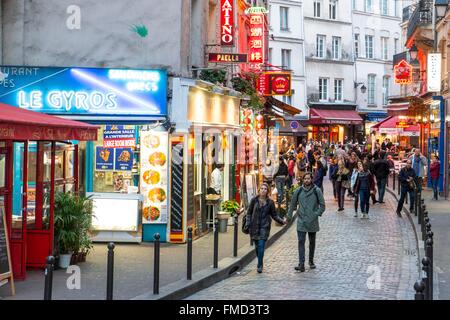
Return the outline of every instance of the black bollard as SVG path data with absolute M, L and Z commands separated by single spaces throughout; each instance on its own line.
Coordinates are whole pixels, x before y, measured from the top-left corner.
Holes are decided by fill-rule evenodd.
M 108 248 L 107 265 L 107 287 L 106 300 L 113 300 L 113 288 L 114 268 L 114 252 L 115 244 L 112 242 L 110 242 L 107 247 Z
M 234 219 L 234 238 L 233 255 L 235 257 L 237 257 L 238 253 L 238 216 L 239 215 L 235 214 Z
M 188 227 L 187 249 L 187 280 L 192 280 L 192 237 L 192 231 L 193 231 L 192 227 Z
M 421 226 L 422 237 L 422 241 L 426 241 L 427 226 L 426 228 L 426 226 L 430 224 L 430 228 L 431 228 L 431 224 L 428 222 L 430 221 L 428 216 L 426 215 L 425 214 L 422 225 Z
M 44 300 L 52 300 L 52 286 L 53 274 L 55 259 L 53 256 L 48 256 L 46 261 L 45 276 L 44 298 Z
M 429 276 L 428 274 L 429 280 L 429 294 L 430 300 L 433 300 L 433 239 L 429 237 L 426 241 L 425 246 L 426 255 L 429 260 Z
M 430 276 L 429 267 L 429 260 L 426 256 L 422 259 L 422 263 L 423 267 L 422 268 L 423 272 L 422 281 L 424 282 L 425 286 L 424 294 L 425 298 L 425 300 L 430 300 L 429 291 L 429 274 Z
M 154 242 L 154 282 L 153 293 L 155 294 L 159 294 L 159 277 L 160 257 L 160 235 L 161 234 L 157 233 L 154 236 L 155 241 Z
M 416 292 L 415 295 L 415 300 L 424 300 L 425 297 L 423 292 L 425 289 L 425 285 L 423 281 L 421 280 L 419 281 L 418 281 L 414 284 L 414 288 Z
M 213 268 L 218 268 L 218 251 L 219 233 L 219 223 L 217 218 L 216 217 L 214 224 L 214 244 L 213 263 Z

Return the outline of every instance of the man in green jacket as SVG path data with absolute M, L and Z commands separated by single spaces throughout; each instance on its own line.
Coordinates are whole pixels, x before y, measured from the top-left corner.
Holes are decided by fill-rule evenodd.
M 319 216 L 322 216 L 325 210 L 325 203 L 322 191 L 312 183 L 313 177 L 311 173 L 307 173 L 304 177 L 303 184 L 294 194 L 291 201 L 288 213 L 288 220 L 292 220 L 293 212 L 295 210 L 298 216 L 297 227 L 298 238 L 299 258 L 299 265 L 294 269 L 301 272 L 305 272 L 305 249 L 306 233 L 308 233 L 309 241 L 309 263 L 310 269 L 316 268 L 314 261 L 315 244 L 316 234 L 319 230 Z

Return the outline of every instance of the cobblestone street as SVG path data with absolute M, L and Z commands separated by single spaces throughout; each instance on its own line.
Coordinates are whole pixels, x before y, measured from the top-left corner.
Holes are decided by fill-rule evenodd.
M 416 243 L 413 229 L 404 213 L 400 220 L 395 213 L 396 202 L 386 193 L 385 204 L 370 205 L 369 221 L 354 217 L 353 200 L 346 200 L 344 213 L 337 213 L 337 203 L 332 198 L 330 181 L 324 182 L 327 209 L 320 221 L 321 230 L 317 236 L 315 264 L 317 268 L 310 271 L 307 264 L 305 274 L 293 270 L 298 263 L 298 254 L 296 224 L 271 247 L 266 250 L 264 266 L 264 271 L 261 275 L 256 272 L 256 260 L 253 261 L 240 272 L 227 279 L 188 298 L 193 300 L 200 299 L 210 300 L 225 299 L 251 300 L 268 299 L 393 299 L 413 299 L 414 293 L 413 286 L 419 275 Z M 380 279 L 379 286 L 375 283 L 376 279 Z M 306 247 L 308 252 L 308 241 Z

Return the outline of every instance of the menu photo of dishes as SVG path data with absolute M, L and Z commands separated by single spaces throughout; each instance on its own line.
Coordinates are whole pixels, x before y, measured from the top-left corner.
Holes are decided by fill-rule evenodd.
M 144 198 L 142 213 L 142 224 L 155 223 L 167 223 L 168 209 L 168 202 L 167 195 L 168 187 L 167 183 L 168 179 L 168 132 L 145 131 L 141 131 L 141 159 L 140 178 L 141 186 L 140 191 Z

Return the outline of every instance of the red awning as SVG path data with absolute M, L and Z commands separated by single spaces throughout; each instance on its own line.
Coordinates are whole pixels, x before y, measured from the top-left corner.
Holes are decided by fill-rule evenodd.
M 97 133 L 98 127 L 96 126 L 80 122 L 61 118 L 23 109 L 0 103 L 0 140 L 47 140 L 51 141 L 64 140 L 77 140 L 82 141 L 93 140 L 97 140 Z
M 326 110 L 310 108 L 310 115 L 309 124 L 332 124 L 355 125 L 359 125 L 363 123 L 363 120 L 356 111 L 350 110 Z
M 371 127 L 371 129 L 375 129 L 381 133 L 390 134 L 397 134 L 403 136 L 414 136 L 420 134 L 420 126 L 416 124 L 401 128 L 397 127 L 398 123 L 401 122 L 399 116 L 391 116 Z

